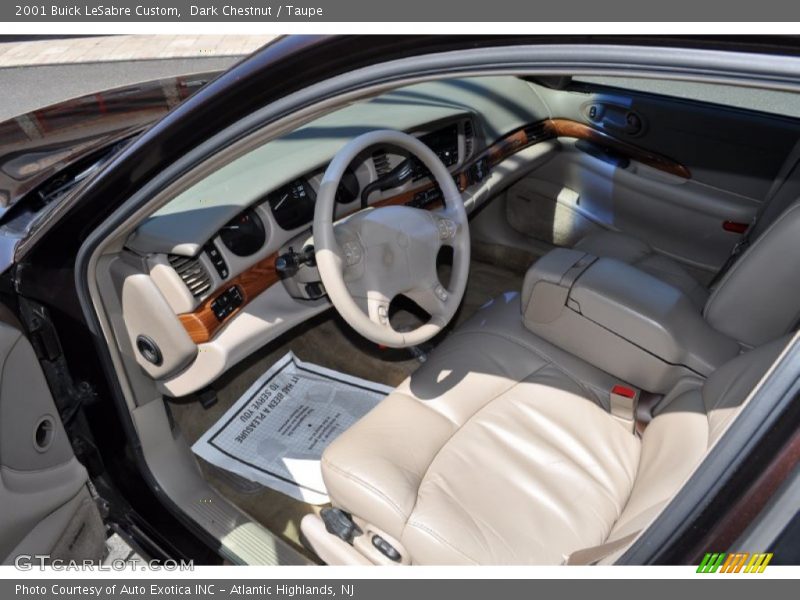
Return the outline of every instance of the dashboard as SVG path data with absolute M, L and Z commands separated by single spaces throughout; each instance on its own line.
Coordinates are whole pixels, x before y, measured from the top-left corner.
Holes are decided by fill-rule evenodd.
M 196 343 L 209 341 L 218 329 L 254 296 L 260 293 L 277 278 L 283 279 L 290 294 L 299 300 L 314 300 L 325 295 L 318 277 L 294 277 L 308 259 L 296 250 L 303 250 L 313 221 L 317 193 L 327 165 L 322 165 L 301 174 L 271 190 L 266 191 L 213 232 L 199 248 L 176 246 L 167 251 L 154 254 L 156 263 L 166 260 L 184 284 L 188 294 L 172 293 L 168 297 Z M 393 147 L 376 146 L 358 158 L 346 169 L 336 193 L 337 218 L 366 207 L 394 202 L 400 197 L 409 205 L 424 207 L 440 201 L 441 194 L 424 165 L 418 160 Z M 484 145 L 476 136 L 478 129 L 473 114 L 458 114 L 453 117 L 422 125 L 411 132 L 430 147 L 452 172 L 467 163 Z M 398 185 L 381 183 L 404 161 L 410 161 L 410 177 Z M 153 225 L 151 221 L 140 228 L 129 243 L 129 247 L 141 246 Z M 243 273 L 272 269 L 264 277 L 241 279 Z M 173 221 L 167 212 L 156 223 Z M 409 197 L 404 196 L 411 190 L 417 191 Z M 175 284 L 166 288 L 176 292 Z

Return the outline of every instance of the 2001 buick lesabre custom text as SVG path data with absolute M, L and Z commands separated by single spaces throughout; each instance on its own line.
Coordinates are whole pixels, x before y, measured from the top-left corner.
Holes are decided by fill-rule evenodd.
M 180 17 L 180 12 L 178 8 L 174 7 L 149 6 L 137 5 L 133 8 L 124 6 L 110 5 L 99 5 L 95 6 L 81 5 L 52 5 L 37 4 L 33 5 L 15 5 L 15 16 L 90 17 L 129 17 L 133 16 L 156 17 Z

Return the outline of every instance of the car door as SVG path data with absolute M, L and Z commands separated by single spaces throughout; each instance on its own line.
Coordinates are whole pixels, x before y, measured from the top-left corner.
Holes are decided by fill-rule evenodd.
M 34 555 L 46 555 L 51 560 L 96 560 L 103 557 L 105 539 L 104 525 L 89 490 L 87 471 L 76 459 L 34 350 L 10 311 L 0 305 L 0 442 L 0 563 L 26 566 Z
M 627 233 L 645 241 L 659 251 L 710 277 L 724 262 L 746 226 L 753 221 L 772 184 L 800 136 L 800 126 L 795 118 L 742 108 L 746 106 L 786 108 L 778 92 L 749 92 L 725 86 L 653 81 L 650 92 L 627 89 L 622 85 L 645 87 L 640 79 L 594 78 L 590 81 L 574 81 L 563 90 L 533 85 L 547 105 L 560 136 L 562 152 L 510 189 L 507 196 L 509 223 L 524 234 L 552 244 L 570 246 L 592 230 L 605 229 Z

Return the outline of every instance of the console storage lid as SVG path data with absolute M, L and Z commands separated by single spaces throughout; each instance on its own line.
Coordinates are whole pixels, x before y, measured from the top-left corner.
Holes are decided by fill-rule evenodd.
M 572 305 L 586 318 L 602 326 L 669 363 L 681 364 L 698 373 L 707 376 L 738 353 L 740 349 L 738 343 L 713 329 L 686 295 L 671 285 L 625 263 L 609 258 L 600 258 L 574 284 L 569 295 Z
M 628 264 L 609 258 L 599 258 L 574 250 L 556 249 L 543 257 L 529 269 L 523 290 L 523 315 L 526 327 L 538 335 L 613 375 L 648 391 L 664 393 L 681 377 L 695 375 L 706 376 L 740 351 L 737 342 L 711 328 L 691 301 L 676 288 Z

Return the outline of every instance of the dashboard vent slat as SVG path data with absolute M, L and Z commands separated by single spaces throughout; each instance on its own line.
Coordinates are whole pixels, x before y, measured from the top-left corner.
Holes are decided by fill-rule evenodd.
M 465 149 L 465 158 L 471 157 L 473 150 L 474 132 L 473 125 L 471 120 L 466 120 L 464 123 Z
M 178 274 L 194 297 L 200 297 L 210 289 L 211 285 L 211 279 L 208 273 L 201 263 L 198 257 L 188 257 L 170 254 L 168 257 L 168 261 Z
M 385 175 L 391 170 L 391 166 L 387 155 L 385 150 L 378 150 L 372 154 L 372 158 L 374 166 L 376 170 L 378 177 Z

